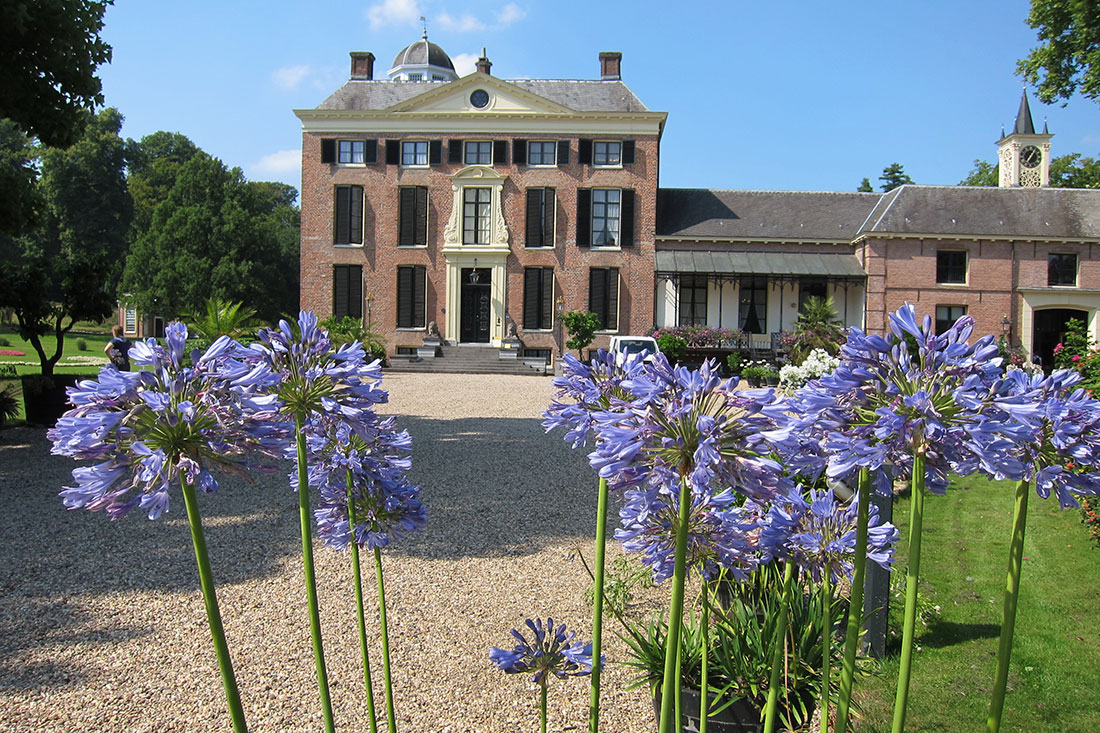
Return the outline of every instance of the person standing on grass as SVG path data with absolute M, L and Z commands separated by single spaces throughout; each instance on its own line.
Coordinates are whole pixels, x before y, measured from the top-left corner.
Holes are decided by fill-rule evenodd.
M 112 327 L 112 334 L 113 338 L 105 345 L 104 350 L 107 354 L 111 364 L 117 369 L 126 371 L 130 371 L 130 361 L 128 356 L 128 352 L 132 345 L 131 341 L 127 339 L 123 336 L 123 327 L 117 324 Z

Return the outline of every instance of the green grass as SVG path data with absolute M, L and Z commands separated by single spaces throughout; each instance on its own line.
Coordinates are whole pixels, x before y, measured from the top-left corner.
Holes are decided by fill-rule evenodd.
M 983 479 L 962 479 L 943 497 L 930 496 L 925 503 L 920 596 L 941 608 L 940 615 L 922 631 L 919 624 L 906 724 L 906 731 L 984 730 L 995 669 L 1013 504 L 1013 486 L 1007 482 L 989 482 Z M 1100 731 L 1100 719 L 1095 696 L 1100 683 L 1100 614 L 1095 613 L 1100 596 L 1100 552 L 1090 539 L 1076 510 L 1061 511 L 1055 498 L 1043 500 L 1031 494 L 1019 603 L 1008 691 L 1002 723 L 1002 731 Z M 898 663 L 896 655 L 884 661 L 880 674 L 856 682 L 863 709 L 856 731 L 890 731 Z M 909 502 L 903 498 L 896 503 L 893 516 L 903 539 L 898 552 L 898 568 L 904 568 Z M 892 598 L 891 614 L 900 614 L 905 598 Z
M 70 332 L 64 340 L 62 358 L 55 367 L 55 373 L 98 375 L 99 365 L 76 365 L 66 364 L 65 360 L 70 357 L 103 357 L 105 363 L 104 347 L 110 339 L 110 332 L 85 333 L 82 326 L 82 333 L 75 335 Z M 0 355 L 0 364 L 18 362 L 33 362 L 33 365 L 20 365 L 16 366 L 18 374 L 40 374 L 41 370 L 37 353 L 29 342 L 21 338 L 12 326 L 0 326 L 0 334 L 10 342 L 10 346 L 0 346 L 0 350 L 11 350 L 24 352 L 26 356 L 14 356 Z M 51 334 L 42 338 L 42 343 L 48 355 L 52 354 L 56 342 Z M 87 342 L 87 349 L 83 351 L 78 350 L 76 342 L 79 337 Z

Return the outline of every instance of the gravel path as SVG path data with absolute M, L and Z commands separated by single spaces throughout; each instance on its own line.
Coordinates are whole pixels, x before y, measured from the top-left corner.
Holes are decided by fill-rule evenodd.
M 589 582 L 581 563 L 569 559 L 576 546 L 591 559 L 596 481 L 581 451 L 572 451 L 559 434 L 544 435 L 539 417 L 553 392 L 549 378 L 393 374 L 384 383 L 392 398 L 384 411 L 398 415 L 414 437 L 412 481 L 421 484 L 430 522 L 423 533 L 392 546 L 384 558 L 398 726 L 403 731 L 508 733 L 537 730 L 537 687 L 525 677 L 505 675 L 490 665 L 488 649 L 509 644 L 509 630 L 528 617 L 552 615 L 590 639 L 591 617 L 582 595 Z M 94 513 L 66 511 L 57 495 L 76 463 L 49 455 L 45 431 L 18 427 L 0 432 L 0 731 L 231 731 L 203 606 L 181 497 L 174 495 L 170 514 L 154 523 L 137 512 L 116 523 Z M 200 499 L 222 615 L 249 726 L 252 731 L 322 731 L 308 631 L 295 497 L 281 476 L 261 476 L 252 484 L 226 479 L 218 492 Z M 315 552 L 325 651 L 338 730 L 368 730 L 352 592 L 350 557 L 318 546 Z M 603 731 L 629 733 L 656 730 L 645 690 L 624 690 L 631 671 L 614 663 L 626 655 L 611 620 L 606 621 Z M 555 731 L 587 730 L 588 679 L 552 682 L 548 726 Z M 381 654 L 376 623 L 370 633 L 377 699 L 381 700 Z M 370 604 L 367 624 L 378 610 Z

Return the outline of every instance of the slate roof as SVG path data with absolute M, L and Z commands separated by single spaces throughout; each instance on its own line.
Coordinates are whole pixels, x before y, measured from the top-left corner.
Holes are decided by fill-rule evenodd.
M 625 84 L 618 80 L 505 80 L 509 84 L 557 103 L 577 112 L 643 112 L 648 110 Z M 323 110 L 383 110 L 451 82 L 413 82 L 382 80 L 353 80 L 347 82 L 316 108 Z
M 428 41 L 425 37 L 407 46 L 398 53 L 394 60 L 392 67 L 395 68 L 402 65 L 431 65 L 436 66 L 454 71 L 454 67 L 450 58 L 443 49 L 436 44 Z
M 859 228 L 881 198 L 881 194 L 855 193 L 689 189 L 663 189 L 658 190 L 657 213 L 657 236 L 706 239 L 766 240 L 803 240 L 849 242 L 855 238 Z

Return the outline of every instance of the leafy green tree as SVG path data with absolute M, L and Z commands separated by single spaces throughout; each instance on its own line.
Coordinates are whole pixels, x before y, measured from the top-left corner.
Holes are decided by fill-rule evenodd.
M 133 222 L 135 234 L 139 236 L 150 228 L 155 210 L 167 197 L 179 174 L 180 168 L 201 151 L 192 141 L 182 134 L 159 131 L 143 137 L 140 141 L 127 140 L 127 160 L 130 192 L 134 202 L 134 213 Z
M 995 187 L 999 185 L 999 164 L 986 162 L 979 159 L 974 159 L 974 167 L 967 177 L 958 184 L 964 186 L 978 186 Z
M 135 240 L 127 257 L 122 289 L 130 303 L 145 311 L 166 316 L 201 310 L 208 298 L 242 302 L 254 309 L 261 320 L 272 322 L 282 314 L 296 310 L 298 298 L 298 249 L 299 213 L 293 202 L 297 195 L 293 188 L 280 184 L 246 182 L 239 168 L 228 169 L 221 161 L 199 151 L 182 165 L 165 199 L 155 208 L 150 227 Z
M 903 167 L 900 163 L 894 162 L 884 168 L 883 173 L 878 179 L 883 182 L 880 187 L 883 192 L 887 192 L 906 184 L 914 184 L 913 180 L 909 175 L 905 173 Z
M 831 298 L 813 296 L 806 299 L 799 314 L 793 336 L 794 342 L 790 350 L 792 364 L 800 365 L 814 349 L 823 349 L 831 355 L 836 355 L 846 340 L 844 330 L 837 311 Z
M 859 192 L 874 192 L 874 189 L 869 180 L 869 178 L 864 177 L 861 181 L 857 190 Z
M 38 224 L 43 202 L 38 188 L 37 150 L 26 135 L 15 122 L 3 118 L 0 122 L 0 233 L 16 237 L 34 228 Z
M 63 353 L 64 338 L 77 320 L 102 320 L 111 314 L 115 305 L 115 284 L 125 250 L 132 209 L 124 174 L 125 165 L 124 144 L 119 135 L 123 119 L 116 109 L 109 108 L 88 119 L 83 137 L 67 149 L 47 148 L 42 151 L 40 191 L 44 204 L 43 225 L 9 245 L 11 269 L 0 282 L 0 306 L 13 309 L 21 336 L 29 341 L 39 357 L 43 375 L 50 376 Z M 53 353 L 48 355 L 42 339 L 50 333 L 54 338 Z
M 79 139 L 90 112 L 103 103 L 100 80 L 95 76 L 96 67 L 111 60 L 111 47 L 99 38 L 105 9 L 114 0 L 5 0 L 0 6 L 0 87 L 0 118 L 10 118 L 26 132 L 49 146 L 66 147 Z
M 1039 100 L 1049 104 L 1059 99 L 1068 101 L 1077 90 L 1085 97 L 1100 102 L 1100 0 L 1032 0 L 1027 24 L 1038 31 L 1039 47 L 1033 49 L 1027 57 L 1018 62 L 1017 74 L 1036 87 Z
M 1083 157 L 1078 152 L 1052 158 L 1050 168 L 1050 186 L 1057 188 L 1100 188 L 1100 161 L 1089 157 Z M 980 186 L 999 186 L 999 165 L 975 159 L 973 170 L 959 185 Z
M 601 323 L 598 315 L 592 312 L 578 311 L 572 311 L 562 315 L 562 322 L 571 337 L 565 344 L 567 348 L 577 350 L 579 357 L 583 359 L 582 350 L 593 342 L 596 331 L 600 328 Z

